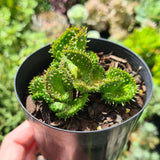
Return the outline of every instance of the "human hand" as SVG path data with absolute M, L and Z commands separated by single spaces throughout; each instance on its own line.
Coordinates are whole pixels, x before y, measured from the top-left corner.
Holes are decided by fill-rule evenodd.
M 19 126 L 8 134 L 4 139 L 1 145 L 0 150 L 0 160 L 34 160 L 36 159 L 37 147 L 36 140 L 35 142 L 33 129 L 32 127 L 28 121 L 25 121 Z

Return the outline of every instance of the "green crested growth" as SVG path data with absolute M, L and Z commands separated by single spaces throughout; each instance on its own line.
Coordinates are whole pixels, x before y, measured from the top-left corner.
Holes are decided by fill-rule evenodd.
M 135 83 L 135 81 L 133 77 L 129 75 L 129 73 L 125 71 L 120 69 L 114 68 L 111 67 L 109 71 L 107 72 L 106 73 L 106 81 L 101 87 L 102 98 L 108 103 L 119 103 L 123 104 L 131 100 L 136 92 L 137 91 L 137 87 Z
M 72 27 L 70 28 L 69 28 L 62 34 L 60 38 L 55 41 L 50 50 L 51 55 L 52 53 L 53 58 L 54 58 L 60 61 L 63 56 L 64 50 L 69 50 L 67 49 L 75 50 L 73 49 L 78 50 L 83 50 L 81 49 L 85 50 L 85 48 L 87 41 L 86 42 L 87 36 L 87 28 L 83 27 L 81 29 L 76 27 Z
M 55 113 L 58 118 L 66 119 L 78 113 L 78 111 L 82 110 L 85 105 L 89 99 L 89 94 L 94 93 L 101 93 L 102 99 L 108 103 L 115 104 L 119 103 L 123 104 L 130 101 L 134 96 L 137 90 L 137 87 L 133 77 L 128 73 L 120 69 L 112 68 L 106 72 L 103 67 L 98 64 L 98 58 L 95 52 L 90 51 L 86 51 L 87 37 L 87 29 L 84 27 L 80 28 L 72 27 L 67 29 L 63 35 L 56 41 L 52 44 L 50 52 L 54 58 L 47 70 L 41 76 L 37 76 L 31 80 L 29 88 L 30 94 L 33 100 L 43 100 L 47 102 L 51 110 Z

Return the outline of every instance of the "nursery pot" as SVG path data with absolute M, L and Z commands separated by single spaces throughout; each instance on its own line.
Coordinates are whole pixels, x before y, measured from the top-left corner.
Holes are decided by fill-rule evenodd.
M 45 46 L 31 54 L 21 65 L 18 70 L 15 79 L 15 92 L 19 102 L 26 114 L 27 118 L 33 126 L 35 134 L 35 138 L 38 144 L 40 151 L 44 156 L 50 160 L 116 160 L 121 152 L 143 111 L 147 105 L 151 98 L 152 94 L 152 76 L 149 69 L 143 60 L 138 56 L 130 50 L 122 46 L 104 39 L 88 39 L 90 40 L 87 45 L 87 49 L 96 52 L 103 52 L 106 54 L 111 52 L 115 55 L 119 57 L 125 58 L 130 63 L 132 67 L 136 70 L 141 66 L 140 74 L 142 78 L 145 83 L 147 89 L 145 98 L 144 107 L 135 115 L 122 123 L 112 127 L 106 129 L 93 131 L 71 131 L 57 128 L 42 122 L 29 113 L 26 109 L 26 99 L 28 87 L 29 83 L 33 77 L 33 76 L 37 75 L 47 68 L 52 60 L 51 56 L 48 52 L 50 48 L 50 45 Z

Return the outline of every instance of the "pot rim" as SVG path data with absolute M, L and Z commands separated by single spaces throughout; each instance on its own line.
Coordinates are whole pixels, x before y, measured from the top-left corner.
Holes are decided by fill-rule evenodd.
M 135 115 L 119 124 L 112 126 L 111 127 L 100 130 L 84 131 L 76 131 L 63 129 L 55 127 L 41 121 L 34 116 L 30 113 L 28 111 L 24 105 L 22 103 L 18 95 L 17 91 L 16 82 L 17 76 L 19 72 L 19 71 L 27 59 L 37 52 L 43 48 L 44 48 L 52 44 L 53 43 L 50 43 L 38 49 L 25 58 L 25 59 L 19 66 L 14 79 L 14 89 L 16 96 L 18 100 L 18 101 L 25 112 L 27 114 L 31 117 L 36 121 L 37 121 L 43 125 L 44 125 L 50 128 L 65 132 L 72 133 L 77 133 L 81 134 L 81 133 L 85 134 L 94 133 L 102 132 L 113 129 L 113 128 L 118 127 L 128 122 L 136 117 L 144 111 L 144 110 L 147 106 L 152 96 L 153 90 L 153 82 L 152 78 L 151 79 L 151 84 L 150 82 L 151 88 L 151 90 L 149 96 L 148 94 L 148 99 L 145 99 L 145 101 L 144 105 L 140 111 L 135 114 Z M 105 41 L 111 44 L 116 45 L 119 47 L 124 49 L 128 51 L 133 54 L 136 58 L 140 59 L 140 60 L 148 71 L 149 77 L 151 77 L 152 77 L 152 75 L 149 68 L 148 67 L 144 60 L 134 52 L 128 48 L 120 44 L 118 44 L 109 40 L 102 38 L 86 38 L 89 40 L 98 40 Z

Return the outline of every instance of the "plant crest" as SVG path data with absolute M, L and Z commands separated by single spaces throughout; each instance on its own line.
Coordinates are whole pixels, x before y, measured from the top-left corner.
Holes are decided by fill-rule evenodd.
M 55 115 L 59 118 L 66 119 L 76 114 L 80 110 L 82 110 L 88 100 L 89 94 L 96 92 L 101 93 L 102 99 L 108 103 L 116 104 L 120 103 L 123 104 L 130 101 L 133 97 L 137 91 L 137 87 L 133 77 L 126 72 L 120 69 L 112 68 L 106 73 L 103 67 L 98 64 L 98 57 L 94 52 L 90 51 L 86 51 L 87 37 L 87 29 L 84 27 L 80 28 L 72 27 L 68 28 L 62 36 L 52 44 L 50 51 L 53 57 L 53 61 L 43 75 L 34 77 L 30 83 L 29 90 L 33 100 L 43 100 L 47 102 L 51 110 L 57 114 Z M 80 94 L 75 97 L 73 91 L 74 91 Z

